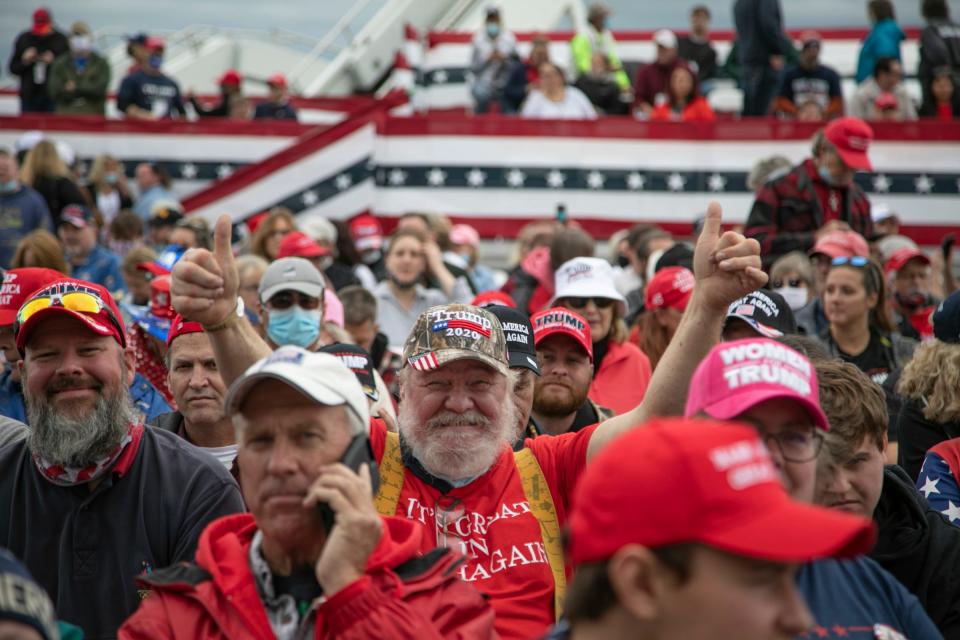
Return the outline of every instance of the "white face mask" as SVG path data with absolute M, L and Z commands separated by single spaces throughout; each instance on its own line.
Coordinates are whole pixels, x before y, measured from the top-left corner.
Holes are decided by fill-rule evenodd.
M 773 290 L 781 295 L 793 311 L 797 311 L 807 304 L 808 296 L 808 290 L 804 287 L 794 287 L 787 286 L 779 288 Z
M 92 47 L 92 38 L 87 35 L 72 35 L 69 41 L 71 50 L 77 52 L 89 52 Z

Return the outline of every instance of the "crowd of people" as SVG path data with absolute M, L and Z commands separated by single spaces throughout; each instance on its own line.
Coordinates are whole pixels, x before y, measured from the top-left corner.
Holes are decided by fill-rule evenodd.
M 723 233 L 717 204 L 695 224 L 689 241 L 652 224 L 637 224 L 612 236 L 609 262 L 575 219 L 534 221 L 519 230 L 514 266 L 507 272 L 482 264 L 479 232 L 438 213 L 407 212 L 388 235 L 374 214 L 342 221 L 272 209 L 235 224 L 225 217 L 214 226 L 183 212 L 161 167 L 144 162 L 128 185 L 115 158 L 101 155 L 83 180 L 58 141 L 36 134 L 0 155 L 1 205 L 21 212 L 3 236 L 0 341 L 5 364 L 0 383 L 0 548 L 0 571 L 37 597 L 29 601 L 0 597 L 0 625 L 10 620 L 47 638 L 442 637 L 478 638 L 701 637 L 953 637 L 960 629 L 955 572 L 960 540 L 960 295 L 953 270 L 952 236 L 933 252 L 900 233 L 897 212 L 868 198 L 852 177 L 870 168 L 871 127 L 859 118 L 837 117 L 815 134 L 810 157 L 794 167 L 775 157 L 760 160 L 749 177 L 756 198 L 744 226 Z
M 33 13 L 31 27 L 18 35 L 13 47 L 8 67 L 11 74 L 19 79 L 20 113 L 51 113 L 75 115 L 105 115 L 112 72 L 107 60 L 95 49 L 95 41 L 90 26 L 82 21 L 73 22 L 67 35 L 55 27 L 51 10 L 39 7 Z M 289 99 L 289 89 L 286 77 L 281 72 L 256 81 L 266 85 L 269 94 L 256 102 L 242 92 L 243 76 L 236 70 L 227 70 L 217 81 L 221 93 L 218 102 L 212 105 L 201 103 L 190 90 L 184 95 L 177 80 L 163 72 L 165 41 L 160 37 L 140 32 L 127 38 L 127 53 L 131 63 L 116 92 L 116 108 L 126 118 L 147 121 L 186 117 L 188 103 L 198 118 L 229 118 L 237 120 L 266 119 L 297 120 L 297 114 Z
M 29 134 L 0 156 L 0 637 L 20 640 L 240 638 L 758 639 L 800 637 L 922 640 L 960 637 L 960 305 L 951 235 L 933 250 L 902 234 L 897 211 L 863 193 L 853 175 L 871 169 L 872 128 L 829 98 L 830 75 L 817 70 L 820 40 L 805 36 L 789 98 L 769 92 L 770 107 L 802 118 L 798 96 L 822 79 L 830 118 L 811 140 L 810 156 L 795 166 L 780 156 L 758 160 L 748 179 L 755 198 L 744 225 L 725 225 L 715 202 L 684 236 L 641 222 L 612 235 L 609 261 L 576 219 L 546 217 L 521 227 L 508 271 L 484 263 L 478 230 L 434 211 L 334 220 L 273 208 L 236 223 L 225 216 L 213 223 L 184 212 L 161 165 L 142 163 L 129 184 L 116 157 L 100 155 L 83 176 L 69 147 L 44 134 Z M 658 116 L 662 90 L 686 96 L 681 113 L 707 108 L 698 92 L 721 67 L 708 46 L 709 11 L 695 9 L 691 37 L 657 32 L 658 54 L 673 70 L 632 83 L 618 61 L 602 7 L 590 13 L 595 34 L 579 34 L 571 47 L 586 73 L 607 72 L 617 88 L 606 97 Z M 881 95 L 901 70 L 886 46 L 897 30 L 883 0 L 871 1 L 877 27 L 865 45 L 864 82 Z M 534 44 L 540 109 L 593 109 L 588 90 L 569 87 L 540 40 Z M 130 46 L 143 61 L 128 77 L 130 95 L 167 96 L 155 48 L 147 38 Z M 491 59 L 510 62 L 512 38 L 490 11 L 475 70 L 481 78 Z M 227 73 L 221 104 L 192 107 L 228 116 L 241 101 L 239 74 Z M 489 107 L 504 98 L 496 73 L 473 96 Z M 74 65 L 33 45 L 32 65 Z M 130 100 L 129 117 L 157 117 L 154 105 Z M 57 98 L 37 90 L 27 96 L 41 107 L 57 108 Z M 38 13 L 36 37 L 54 35 L 49 14 Z M 743 66 L 759 96 L 767 73 Z M 771 20 L 758 0 L 751 21 Z M 177 88 L 164 108 L 183 103 Z M 282 101 L 265 109 L 281 118 Z
M 472 38 L 471 85 L 474 113 L 485 113 L 493 109 L 532 118 L 594 119 L 600 115 L 628 115 L 656 121 L 711 121 L 717 118 L 707 98 L 720 81 L 733 81 L 743 92 L 742 116 L 776 116 L 785 120 L 824 121 L 846 114 L 869 120 L 905 121 L 925 117 L 949 120 L 960 116 L 960 92 L 956 88 L 960 75 L 960 27 L 951 22 L 946 0 L 922 0 L 922 14 L 927 23 L 921 34 L 917 75 L 922 91 L 922 101 L 916 105 L 905 87 L 900 43 L 907 38 L 897 23 L 892 0 L 872 0 L 866 4 L 871 28 L 861 47 L 856 66 L 857 87 L 852 100 L 845 104 L 838 72 L 820 61 L 823 37 L 815 31 L 803 32 L 796 44 L 785 32 L 778 0 L 738 0 L 734 3 L 735 41 L 722 64 L 710 36 L 711 11 L 701 4 L 690 9 L 690 29 L 684 36 L 663 28 L 651 36 L 656 50 L 655 59 L 638 67 L 632 82 L 617 52 L 617 43 L 609 27 L 611 9 L 599 3 L 590 7 L 586 25 L 570 42 L 571 61 L 551 60 L 546 36 L 536 34 L 526 61 L 517 52 L 516 37 L 505 28 L 499 7 L 488 8 L 484 28 Z
M 742 116 L 776 116 L 788 120 L 825 121 L 846 114 L 869 120 L 908 121 L 919 117 L 949 120 L 960 117 L 960 27 L 951 21 L 947 0 L 921 0 L 924 25 L 919 44 L 918 68 L 903 69 L 901 43 L 907 38 L 897 22 L 893 0 L 871 0 L 866 3 L 870 29 L 862 44 L 855 66 L 856 92 L 845 102 L 839 72 L 820 61 L 823 38 L 815 31 L 803 32 L 795 43 L 785 32 L 779 0 L 737 0 L 734 4 L 735 39 L 725 61 L 720 60 L 710 34 L 711 11 L 701 4 L 691 8 L 689 32 L 680 35 L 669 29 L 659 29 L 652 35 L 656 58 L 637 67 L 633 81 L 617 53 L 618 44 L 609 27 L 612 11 L 600 2 L 589 7 L 585 27 L 570 40 L 570 60 L 551 60 L 546 34 L 535 34 L 526 59 L 518 53 L 516 36 L 508 30 L 499 7 L 492 5 L 487 9 L 483 28 L 472 38 L 469 71 L 473 113 L 517 113 L 527 118 L 592 119 L 602 115 L 626 115 L 652 120 L 713 121 L 716 116 L 707 98 L 719 81 L 733 81 L 743 92 Z M 56 28 L 48 8 L 34 11 L 32 27 L 17 37 L 9 63 L 9 72 L 19 78 L 21 112 L 105 115 L 111 68 L 96 50 L 90 26 L 76 21 L 65 34 Z M 289 101 L 287 80 L 283 74 L 250 80 L 267 85 L 268 97 L 254 101 L 241 90 L 246 78 L 235 69 L 226 70 L 216 81 L 221 93 L 214 104 L 199 101 L 191 90 L 184 94 L 176 80 L 163 72 L 164 39 L 141 32 L 128 37 L 127 51 L 132 62 L 116 93 L 117 110 L 128 118 L 144 120 L 185 117 L 190 104 L 193 118 L 297 119 L 296 111 Z M 921 88 L 921 100 L 916 103 L 903 82 L 907 72 L 915 73 Z

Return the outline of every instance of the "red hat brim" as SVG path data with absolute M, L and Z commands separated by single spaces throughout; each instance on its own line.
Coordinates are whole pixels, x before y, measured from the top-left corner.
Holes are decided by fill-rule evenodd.
M 852 169 L 863 171 L 872 171 L 872 165 L 869 159 L 866 151 L 860 151 L 849 149 L 845 149 L 835 145 L 837 152 L 845 164 Z
M 77 312 L 61 306 L 50 306 L 35 313 L 24 323 L 18 328 L 16 336 L 16 344 L 19 351 L 24 354 L 26 344 L 32 332 L 39 324 L 43 320 L 55 314 L 65 314 L 76 319 L 81 322 L 92 331 L 100 335 L 113 337 L 122 346 L 126 346 L 125 337 L 106 316 L 105 312 L 96 315 Z
M 770 505 L 754 512 L 753 517 L 739 519 L 724 527 L 711 527 L 697 541 L 730 553 L 775 562 L 802 563 L 823 557 L 848 558 L 870 552 L 876 540 L 877 532 L 872 520 L 820 507 L 796 502 L 785 495 L 779 505 Z

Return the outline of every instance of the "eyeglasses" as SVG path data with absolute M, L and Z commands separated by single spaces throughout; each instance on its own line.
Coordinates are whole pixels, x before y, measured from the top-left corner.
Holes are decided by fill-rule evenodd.
M 863 268 L 869 264 L 869 258 L 861 256 L 856 256 L 850 257 L 843 256 L 832 259 L 831 266 L 851 266 L 857 268 Z
M 61 307 L 71 311 L 89 314 L 95 314 L 105 311 L 113 325 L 123 334 L 122 327 L 110 308 L 99 295 L 91 291 L 86 291 L 76 288 L 66 290 L 61 286 L 56 291 L 36 296 L 25 303 L 18 312 L 15 325 L 15 332 L 33 316 L 40 311 L 52 307 Z
M 298 292 L 286 291 L 281 291 L 276 294 L 267 301 L 267 306 L 274 309 L 279 310 L 289 309 L 295 304 L 305 310 L 314 310 L 320 307 L 320 298 L 307 296 Z
M 436 530 L 436 543 L 437 547 L 445 548 L 450 546 L 451 538 L 456 538 L 453 542 L 462 541 L 463 537 L 456 529 L 456 522 L 466 514 L 465 507 L 460 499 L 452 496 L 439 496 L 435 504 L 434 511 Z
M 782 288 L 786 286 L 793 288 L 798 288 L 806 285 L 804 280 L 797 278 L 785 280 L 779 279 L 773 280 L 771 284 L 773 289 L 777 289 Z
M 581 297 L 567 297 L 562 300 L 562 306 L 566 306 L 570 308 L 579 310 L 585 308 L 591 300 L 595 306 L 599 309 L 609 308 L 615 301 L 613 298 Z
M 813 430 L 805 431 L 794 429 L 789 429 L 773 434 L 761 434 L 764 442 L 769 447 L 770 440 L 775 441 L 784 459 L 791 462 L 799 463 L 812 461 L 817 457 L 824 441 L 823 435 Z

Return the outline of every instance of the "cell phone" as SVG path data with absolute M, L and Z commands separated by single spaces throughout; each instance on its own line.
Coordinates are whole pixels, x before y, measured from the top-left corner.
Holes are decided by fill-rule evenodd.
M 556 220 L 562 224 L 566 224 L 568 220 L 568 214 L 566 205 L 562 203 L 559 203 L 556 208 Z
M 379 483 L 378 469 L 369 440 L 366 434 L 357 434 L 352 439 L 339 462 L 358 473 L 362 465 L 368 465 L 371 481 L 373 496 L 377 494 Z M 321 502 L 316 505 L 325 530 L 329 534 L 335 524 L 335 514 L 328 504 Z

